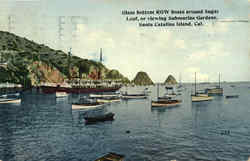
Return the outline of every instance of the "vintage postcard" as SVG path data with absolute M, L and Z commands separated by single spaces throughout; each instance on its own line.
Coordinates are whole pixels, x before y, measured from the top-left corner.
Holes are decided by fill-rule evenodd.
M 72 0 L 1 0 L 0 5 L 0 161 L 250 161 L 250 59 L 249 36 L 250 0 L 211 0 L 207 1 L 195 0 L 153 0 Z

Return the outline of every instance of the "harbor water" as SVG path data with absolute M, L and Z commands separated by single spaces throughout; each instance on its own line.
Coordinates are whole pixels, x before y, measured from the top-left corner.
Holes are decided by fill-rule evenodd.
M 183 161 L 247 161 L 250 155 L 250 83 L 232 83 L 236 86 L 234 87 L 229 83 L 223 83 L 224 96 L 215 96 L 213 101 L 205 102 L 200 102 L 192 103 L 190 95 L 193 88 L 191 84 L 186 84 L 179 98 L 183 100 L 182 105 L 173 108 L 151 108 L 151 100 L 156 100 L 157 90 L 157 86 L 152 86 L 148 87 L 151 92 L 148 99 L 129 100 L 113 103 L 105 107 L 105 111 L 111 112 L 115 113 L 115 120 L 88 125 L 85 125 L 85 121 L 83 117 L 86 111 L 82 110 L 72 110 L 70 104 L 71 96 L 63 98 L 57 98 L 56 101 L 46 100 L 50 97 L 41 97 L 31 103 L 11 104 L 0 104 L 0 160 L 5 161 L 93 161 L 99 157 L 111 152 L 113 152 L 125 155 L 126 161 L 168 161 L 172 160 Z M 142 91 L 146 87 L 121 88 L 130 92 Z M 230 99 L 226 99 L 225 95 L 239 94 L 239 98 Z M 163 95 L 165 91 L 164 86 L 160 86 L 160 95 Z M 198 85 L 199 88 L 205 88 L 206 85 Z

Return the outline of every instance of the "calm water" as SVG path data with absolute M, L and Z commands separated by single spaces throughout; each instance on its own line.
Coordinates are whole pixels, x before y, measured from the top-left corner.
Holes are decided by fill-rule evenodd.
M 39 104 L 7 105 L 0 104 L 0 160 L 8 161 L 92 161 L 109 152 L 115 152 L 126 155 L 126 161 L 166 161 L 170 160 L 185 161 L 191 160 L 210 161 L 220 160 L 221 161 L 246 161 L 250 155 L 250 94 L 250 84 L 244 84 L 237 84 L 234 89 L 228 84 L 223 84 L 224 91 L 224 95 L 231 94 L 238 94 L 241 96 L 237 99 L 225 99 L 225 97 L 217 97 L 211 102 L 192 104 L 190 99 L 191 85 L 184 90 L 182 95 L 183 103 L 180 107 L 173 108 L 151 109 L 150 100 L 156 98 L 156 87 L 148 87 L 152 91 L 150 99 L 124 101 L 107 106 L 105 110 L 115 112 L 115 119 L 113 122 L 107 122 L 90 125 L 85 125 L 83 117 L 85 111 L 72 111 L 67 99 L 57 99 L 56 102 L 44 99 L 38 100 Z M 135 91 L 144 89 L 140 88 L 129 89 L 129 91 Z M 160 90 L 160 96 L 165 92 L 163 86 Z M 226 135 L 223 134 L 225 130 L 230 130 L 230 134 Z M 125 132 L 128 130 L 132 131 L 128 134 Z

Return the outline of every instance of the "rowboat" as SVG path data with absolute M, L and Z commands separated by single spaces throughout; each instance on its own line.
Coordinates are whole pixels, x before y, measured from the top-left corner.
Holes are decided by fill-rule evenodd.
M 16 104 L 21 103 L 21 99 L 0 99 L 0 104 L 13 104 L 11 103 Z
M 151 107 L 172 107 L 176 106 L 181 105 L 182 101 L 180 100 L 161 100 L 163 101 L 157 100 L 159 101 L 151 101 Z
M 192 102 L 198 102 L 209 101 L 213 100 L 213 97 L 203 94 L 198 94 L 194 95 L 191 95 Z
M 234 98 L 238 98 L 240 96 L 238 95 L 228 95 L 224 97 L 228 98 L 226 99 Z
M 78 103 L 80 104 L 76 103 L 72 103 L 72 110 L 88 109 L 95 108 L 103 107 L 106 105 L 103 103 L 97 102 L 95 103 Z
M 84 118 L 86 122 L 84 123 L 89 124 L 90 124 L 92 123 L 106 121 L 110 121 L 114 120 L 114 116 L 115 114 L 111 112 L 108 113 L 99 115 L 89 116 L 88 115 L 84 116 Z

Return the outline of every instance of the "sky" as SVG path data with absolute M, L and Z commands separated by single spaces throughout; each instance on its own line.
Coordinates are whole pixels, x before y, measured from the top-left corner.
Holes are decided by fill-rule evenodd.
M 83 58 L 99 60 L 100 47 L 103 51 L 104 65 L 111 69 L 117 69 L 131 80 L 135 77 L 136 73 L 140 71 L 145 71 L 154 82 L 163 82 L 169 74 L 173 75 L 178 81 L 181 78 L 181 82 L 193 82 L 195 71 L 197 74 L 197 81 L 202 82 L 206 81 L 217 82 L 219 73 L 221 73 L 221 81 L 250 81 L 250 59 L 249 36 L 250 0 L 211 0 L 207 1 L 195 0 L 179 0 L 178 3 L 174 0 L 156 0 L 152 1 L 146 0 L 73 0 L 75 1 L 63 0 L 1 0 L 0 11 L 0 30 L 9 31 L 21 36 L 49 46 L 55 49 L 60 49 L 66 52 L 71 48 L 73 54 Z M 203 26 L 195 27 L 182 27 L 178 26 L 172 27 L 139 27 L 138 22 L 126 21 L 126 16 L 120 13 L 124 10 L 158 10 L 156 9 L 171 10 L 218 10 L 217 20 L 203 21 Z M 59 28 L 62 27 L 61 34 L 61 40 L 59 37 Z M 61 15 L 61 26 L 59 26 L 59 21 Z

